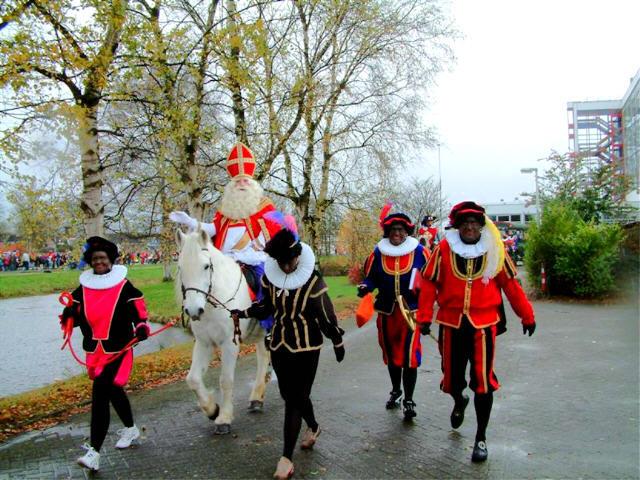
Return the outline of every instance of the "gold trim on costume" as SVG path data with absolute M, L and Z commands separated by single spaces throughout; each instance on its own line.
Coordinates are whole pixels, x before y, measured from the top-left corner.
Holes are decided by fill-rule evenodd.
M 478 257 L 471 259 L 466 259 L 467 267 L 467 272 L 465 273 L 461 272 L 458 268 L 458 266 L 455 258 L 456 254 L 451 249 L 450 254 L 450 260 L 452 268 L 453 275 L 457 278 L 466 281 L 470 278 L 471 280 L 475 280 L 481 278 L 486 266 L 487 260 L 487 256 L 485 253 L 482 257 L 480 267 L 476 273 L 471 272 L 471 275 L 469 275 L 468 266 L 469 261 L 474 262 Z

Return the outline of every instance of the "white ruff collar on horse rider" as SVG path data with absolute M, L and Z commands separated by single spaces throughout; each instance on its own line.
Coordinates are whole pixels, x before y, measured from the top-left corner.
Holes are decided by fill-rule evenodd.
M 397 257 L 405 255 L 415 250 L 419 243 L 418 240 L 413 237 L 407 237 L 404 242 L 396 246 L 390 243 L 389 238 L 384 238 L 379 241 L 377 246 L 381 253 L 387 256 L 393 257 Z
M 272 284 L 281 289 L 292 290 L 302 287 L 310 278 L 315 268 L 315 256 L 312 250 L 307 244 L 300 242 L 302 247 L 302 251 L 299 257 L 299 261 L 295 270 L 289 274 L 284 273 L 280 268 L 276 260 L 271 257 L 267 257 L 265 264 L 265 274 L 267 278 Z
M 485 244 L 482 240 L 483 235 L 481 232 L 481 238 L 476 244 L 467 244 L 462 241 L 458 230 L 454 229 L 450 229 L 445 231 L 445 237 L 451 248 L 458 255 L 466 259 L 476 258 L 485 254 L 488 250 Z
M 85 287 L 98 290 L 102 290 L 110 288 L 118 284 L 127 277 L 127 268 L 122 265 L 113 265 L 111 271 L 102 275 L 98 275 L 93 272 L 93 270 L 85 270 L 80 276 L 79 280 L 81 285 Z

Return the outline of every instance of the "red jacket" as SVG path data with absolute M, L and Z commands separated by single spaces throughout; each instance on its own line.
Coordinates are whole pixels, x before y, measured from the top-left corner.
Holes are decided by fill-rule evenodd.
M 432 319 L 434 302 L 438 301 L 439 309 L 436 322 L 459 329 L 463 315 L 467 316 L 471 324 L 478 329 L 499 323 L 499 307 L 502 302 L 503 291 L 515 312 L 522 320 L 523 325 L 535 324 L 533 309 L 516 277 L 518 271 L 509 256 L 505 254 L 505 261 L 503 269 L 485 285 L 482 281 L 482 275 L 486 266 L 487 255 L 466 260 L 452 251 L 446 239 L 443 239 L 434 251 L 424 272 L 420 294 L 417 321 L 421 323 L 430 323 Z

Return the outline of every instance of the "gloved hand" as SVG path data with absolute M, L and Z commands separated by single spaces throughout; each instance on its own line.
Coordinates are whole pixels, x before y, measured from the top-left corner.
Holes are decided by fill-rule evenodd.
M 136 327 L 135 334 L 135 335 L 138 341 L 142 341 L 146 340 L 149 336 L 150 330 L 149 325 L 146 323 L 141 323 Z
M 360 298 L 364 297 L 369 291 L 368 286 L 365 284 L 359 284 L 357 287 L 357 296 Z
M 344 345 L 345 344 L 341 343 L 338 345 L 334 345 L 334 353 L 336 357 L 337 362 L 339 363 L 343 361 L 345 354 L 345 350 Z
M 528 331 L 529 336 L 532 336 L 536 328 L 536 323 L 530 323 L 532 324 L 524 325 L 523 323 L 523 334 L 526 334 Z
M 419 323 L 420 333 L 423 335 L 429 335 L 430 333 L 431 324 L 429 323 L 421 323 L 420 325 Z
M 235 316 L 240 319 L 241 318 L 247 318 L 245 311 L 237 309 L 232 309 L 230 312 L 231 316 L 233 317 Z
M 174 211 L 169 214 L 169 219 L 174 222 L 187 226 L 190 230 L 196 230 L 198 225 L 197 220 L 191 217 L 186 213 L 181 211 Z

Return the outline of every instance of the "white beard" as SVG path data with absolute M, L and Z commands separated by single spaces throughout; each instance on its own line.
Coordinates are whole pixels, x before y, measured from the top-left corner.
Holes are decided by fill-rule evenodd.
M 236 183 L 232 181 L 226 185 L 221 200 L 219 211 L 226 217 L 237 220 L 247 218 L 254 214 L 258 211 L 261 200 L 263 196 L 263 188 L 254 180 L 250 178 L 249 187 L 243 191 L 236 188 Z

